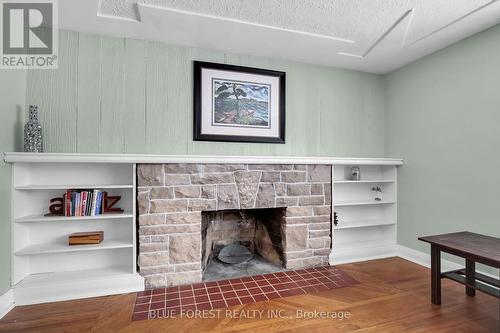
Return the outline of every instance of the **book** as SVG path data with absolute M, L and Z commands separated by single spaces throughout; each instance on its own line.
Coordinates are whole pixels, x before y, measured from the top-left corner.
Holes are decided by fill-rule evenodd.
M 81 210 L 80 208 L 81 214 L 81 216 L 86 216 L 87 198 L 88 193 L 87 191 L 83 191 L 81 194 L 82 198 L 81 205 Z
M 94 231 L 92 232 L 81 232 L 70 234 L 68 238 L 68 244 L 71 245 L 100 244 L 103 240 L 103 231 Z
M 71 216 L 71 190 L 67 190 L 66 192 L 65 199 L 65 215 L 67 216 Z

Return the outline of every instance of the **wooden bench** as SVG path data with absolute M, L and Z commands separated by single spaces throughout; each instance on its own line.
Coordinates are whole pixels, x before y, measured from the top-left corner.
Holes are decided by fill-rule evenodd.
M 431 295 L 432 303 L 437 305 L 441 304 L 441 278 L 447 278 L 460 283 L 466 286 L 466 294 L 471 297 L 475 296 L 475 291 L 478 290 L 498 298 L 500 298 L 500 280 L 475 272 L 475 263 L 481 263 L 496 268 L 500 268 L 500 239 L 493 237 L 478 234 L 469 232 L 458 232 L 454 233 L 417 238 L 420 240 L 431 244 Z M 465 269 L 461 269 L 448 272 L 441 273 L 441 251 L 464 258 L 466 265 Z

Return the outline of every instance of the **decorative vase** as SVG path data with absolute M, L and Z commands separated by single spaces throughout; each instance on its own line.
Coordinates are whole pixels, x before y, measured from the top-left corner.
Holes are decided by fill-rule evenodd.
M 360 168 L 356 166 L 352 166 L 350 170 L 350 180 L 357 181 L 361 180 L 360 179 Z
M 29 110 L 29 118 L 27 122 L 24 127 L 24 152 L 43 152 L 43 146 L 42 127 L 39 122 L 38 113 L 38 107 L 34 105 L 30 105 Z

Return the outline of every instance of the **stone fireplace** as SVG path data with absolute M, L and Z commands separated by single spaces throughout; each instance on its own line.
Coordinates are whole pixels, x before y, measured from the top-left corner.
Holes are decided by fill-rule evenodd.
M 138 185 L 139 247 L 138 263 L 141 275 L 145 277 L 147 289 L 202 281 L 203 270 L 211 256 L 215 256 L 222 246 L 232 242 L 243 244 L 266 259 L 289 269 L 301 268 L 327 264 L 331 245 L 331 165 L 267 164 L 261 165 L 249 164 L 140 164 L 137 170 Z

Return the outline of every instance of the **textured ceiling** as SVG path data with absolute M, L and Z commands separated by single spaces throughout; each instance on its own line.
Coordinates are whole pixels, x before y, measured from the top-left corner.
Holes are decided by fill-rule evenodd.
M 145 0 L 140 1 L 126 0 L 101 0 L 100 13 L 108 15 L 140 20 L 139 14 L 135 6 L 137 2 L 162 8 L 168 8 L 240 20 L 253 23 L 311 33 L 356 42 L 348 51 L 358 54 L 363 54 L 397 21 L 410 9 L 414 9 L 411 26 L 406 37 L 406 42 L 411 43 L 429 34 L 443 26 L 492 1 L 490 0 L 310 0 Z
M 447 45 L 500 22 L 500 1 L 490 0 L 196 0 L 85 0 L 89 6 L 96 5 L 96 15 L 102 19 L 114 19 L 141 24 L 133 28 L 123 28 L 124 32 L 136 29 L 128 34 L 148 39 L 156 39 L 224 50 L 286 58 L 335 66 L 352 68 L 374 72 L 387 72 Z M 226 32 L 226 40 L 216 37 L 221 31 Z M 295 43 L 296 48 L 283 42 L 285 38 Z M 238 37 L 251 44 L 248 48 L 239 41 Z M 309 55 L 299 48 L 309 47 Z M 62 4 L 77 1 L 65 0 Z

